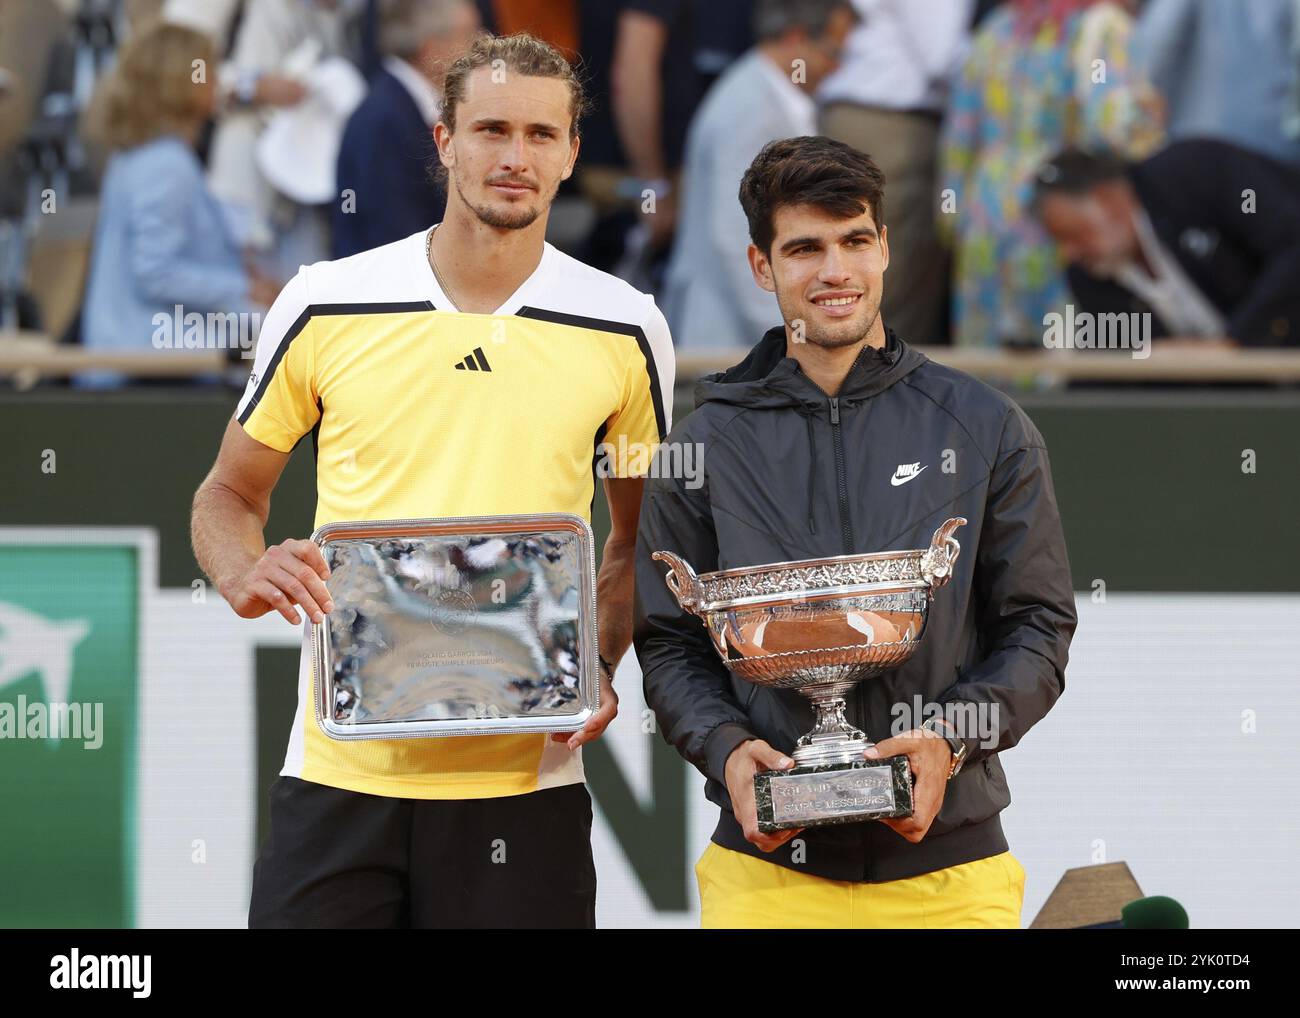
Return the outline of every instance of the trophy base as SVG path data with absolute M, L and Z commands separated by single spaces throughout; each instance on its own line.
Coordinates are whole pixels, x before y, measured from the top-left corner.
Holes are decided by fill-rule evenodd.
M 899 755 L 881 760 L 857 760 L 850 762 L 795 767 L 785 771 L 759 771 L 754 778 L 759 831 L 767 833 L 788 829 L 857 822 L 876 819 L 910 817 L 913 811 L 912 780 L 907 757 Z

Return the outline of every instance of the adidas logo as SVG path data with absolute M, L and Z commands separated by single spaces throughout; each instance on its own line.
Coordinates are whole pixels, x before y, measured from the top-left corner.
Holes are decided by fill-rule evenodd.
M 473 352 L 465 357 L 462 361 L 455 364 L 457 370 L 483 371 L 488 372 L 492 371 L 481 347 L 476 347 Z

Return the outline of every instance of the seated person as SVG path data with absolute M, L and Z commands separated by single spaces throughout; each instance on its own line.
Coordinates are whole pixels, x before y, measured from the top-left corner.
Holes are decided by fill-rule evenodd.
M 124 47 L 109 86 L 107 136 L 114 150 L 104 176 L 81 324 L 82 343 L 88 348 L 103 351 L 144 351 L 156 349 L 165 357 L 169 348 L 193 344 L 178 342 L 191 315 L 214 316 L 249 315 L 273 302 L 279 284 L 247 268 L 218 201 L 208 189 L 194 145 L 211 112 L 216 92 L 211 80 L 197 82 L 191 79 L 196 60 L 213 67 L 214 54 L 207 36 L 191 29 L 156 21 L 143 27 Z M 118 386 L 127 379 L 116 371 L 92 371 L 76 376 L 78 387 L 95 388 Z M 203 333 L 201 347 L 215 348 L 217 339 L 228 343 L 230 328 L 223 325 L 220 336 Z
M 1300 346 L 1300 173 L 1269 158 L 1221 141 L 1199 139 L 1177 142 L 1141 162 L 1129 165 L 1109 154 L 1067 149 L 1045 162 L 1036 173 L 1034 208 L 1068 263 L 1068 284 L 1081 309 L 1092 314 L 1150 313 L 1152 337 L 1158 347 L 1229 348 L 1239 346 Z

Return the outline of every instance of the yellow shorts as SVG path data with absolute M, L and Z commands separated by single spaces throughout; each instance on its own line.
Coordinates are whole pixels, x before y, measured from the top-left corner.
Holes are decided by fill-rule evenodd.
M 801 872 L 710 843 L 695 866 L 701 902 L 701 919 L 703 928 L 1020 928 L 1025 878 L 1024 868 L 1010 851 L 914 877 L 879 883 L 841 882 Z

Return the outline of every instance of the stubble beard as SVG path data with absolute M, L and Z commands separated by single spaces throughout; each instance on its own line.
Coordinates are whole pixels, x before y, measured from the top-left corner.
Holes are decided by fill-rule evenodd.
M 875 327 L 880 315 L 880 296 L 866 291 L 862 299 L 869 302 L 864 327 L 846 334 L 833 328 L 813 324 L 804 318 L 804 341 L 826 349 L 835 349 L 852 346 L 864 340 Z M 780 298 L 778 290 L 778 304 L 785 322 L 793 329 L 793 323 L 801 317 Z
M 453 175 L 453 180 L 458 196 L 483 224 L 493 228 L 515 230 L 524 229 L 530 226 L 549 208 L 558 192 L 559 184 L 543 202 L 523 209 L 501 209 L 486 205 L 478 205 L 471 201 L 464 191 L 459 179 Z

